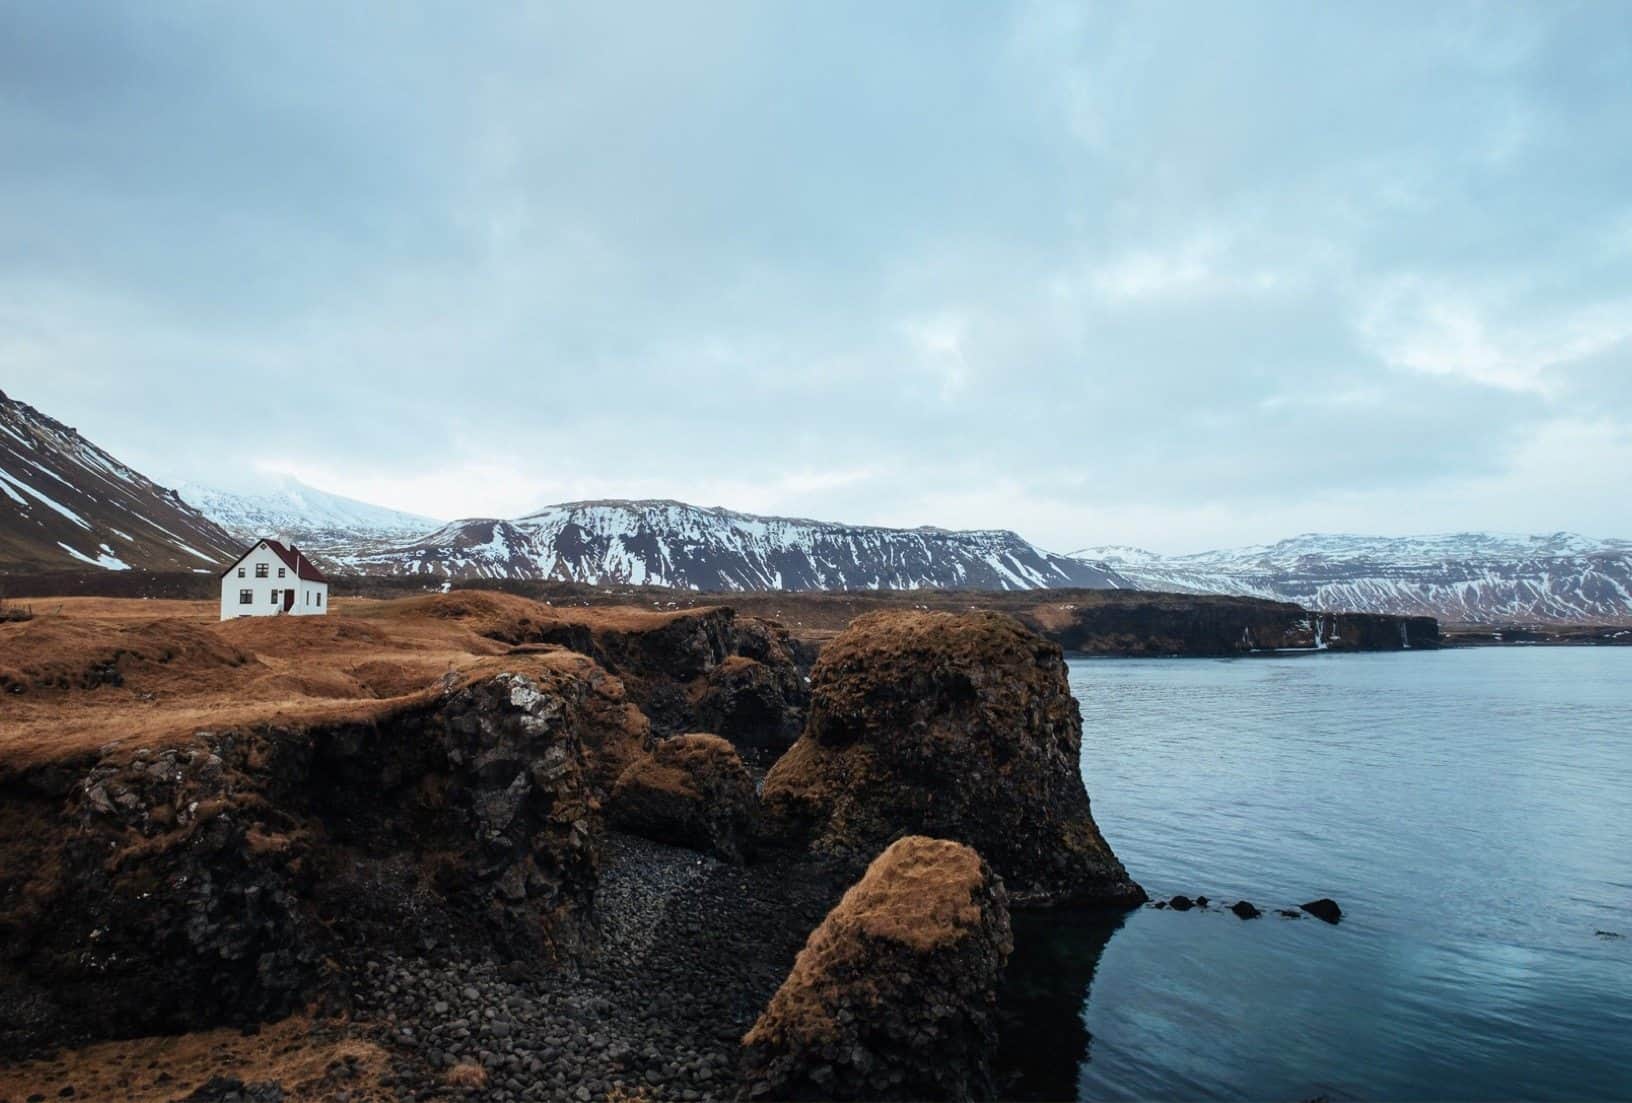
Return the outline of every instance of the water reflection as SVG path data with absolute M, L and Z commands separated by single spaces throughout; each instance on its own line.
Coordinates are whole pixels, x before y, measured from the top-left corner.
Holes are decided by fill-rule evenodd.
M 1000 999 L 1000 1037 L 997 1066 L 1001 1097 L 1016 1100 L 1068 1100 L 1077 1098 L 1080 1066 L 1090 1058 L 1092 1040 L 1083 1015 L 1095 971 L 1110 937 L 1123 926 L 1126 912 L 1015 912 L 1012 917 L 1014 945 Z

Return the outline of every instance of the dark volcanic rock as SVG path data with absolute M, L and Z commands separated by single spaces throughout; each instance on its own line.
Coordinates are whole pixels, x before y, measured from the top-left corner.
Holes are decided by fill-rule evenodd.
M 1195 906 L 1195 902 L 1186 896 L 1180 895 L 1175 895 L 1168 903 L 1173 910 L 1185 911 L 1191 910 Z
M 103 755 L 60 797 L 51 774 L 8 781 L 8 814 L 0 818 L 0 846 L 22 849 L 28 832 L 48 840 L 24 857 L 28 881 L 0 886 L 0 1055 L 91 1038 L 176 1031 L 283 1016 L 319 988 L 323 961 L 343 939 L 404 946 L 457 939 L 541 959 L 574 947 L 595 883 L 590 799 L 577 732 L 583 688 L 577 680 L 543 668 L 481 677 L 440 700 L 323 727 L 199 733 L 188 747 Z
M 993 614 L 881 613 L 861 617 L 823 650 L 813 673 L 809 722 L 799 741 L 771 769 L 762 791 L 769 836 L 786 845 L 806 845 L 815 853 L 860 861 L 905 833 L 923 833 L 962 841 L 976 847 L 1002 876 L 1015 904 L 1105 903 L 1136 904 L 1146 899 L 1099 834 L 1078 767 L 1083 720 L 1069 688 L 1061 650 L 1007 617 Z
M 707 730 L 723 735 L 740 748 L 782 749 L 790 745 L 802 726 L 808 693 L 795 661 L 795 646 L 782 626 L 753 618 L 739 618 L 731 608 L 715 606 L 669 612 L 629 610 L 589 614 L 580 622 L 569 609 L 560 612 L 560 619 L 532 623 L 508 634 L 512 643 L 553 643 L 587 655 L 621 679 L 629 697 L 649 716 L 658 735 Z
M 712 734 L 690 734 L 659 741 L 650 755 L 633 762 L 618 779 L 608 804 L 611 822 L 625 830 L 658 841 L 705 851 L 730 861 L 742 862 L 750 843 L 757 802 L 753 782 L 735 749 L 725 740 Z
M 1254 598 L 1206 594 L 1120 593 L 1088 594 L 1077 600 L 1040 606 L 1022 615 L 1027 624 L 1074 653 L 1132 655 L 1226 655 L 1276 649 L 1377 650 L 1430 649 L 1440 645 L 1439 626 L 1435 618 L 1374 613 L 1316 613 L 1295 604 Z
M 792 662 L 771 665 L 740 655 L 732 655 L 708 673 L 696 698 L 695 714 L 701 726 L 724 737 L 739 747 L 782 752 L 797 739 L 806 696 L 802 680 Z
M 898 840 L 877 858 L 810 937 L 784 982 L 743 1041 L 744 1099 L 987 1099 L 995 1093 L 989 1064 L 996 1045 L 995 998 L 1001 970 L 1013 946 L 1003 883 L 971 848 L 949 841 L 912 836 Z
M 286 1098 L 282 1088 L 277 1082 L 246 1083 L 236 1077 L 216 1076 L 185 1097 L 184 1103 L 281 1103 Z
M 1249 901 L 1238 901 L 1228 909 L 1243 920 L 1257 918 L 1263 913 Z
M 1342 918 L 1342 911 L 1336 902 L 1328 898 L 1321 898 L 1316 900 L 1300 905 L 1301 910 L 1326 922 L 1334 924 Z

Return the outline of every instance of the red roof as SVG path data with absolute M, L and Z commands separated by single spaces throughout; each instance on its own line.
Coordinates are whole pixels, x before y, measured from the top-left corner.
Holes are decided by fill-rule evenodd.
M 289 568 L 295 571 L 297 579 L 328 583 L 327 579 L 311 560 L 295 547 L 287 547 L 279 541 L 272 539 L 263 539 L 246 549 L 218 576 L 224 578 L 251 552 L 263 544 L 273 551 Z

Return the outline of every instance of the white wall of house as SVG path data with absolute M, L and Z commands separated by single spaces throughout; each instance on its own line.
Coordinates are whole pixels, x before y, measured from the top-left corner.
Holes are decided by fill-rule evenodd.
M 322 615 L 328 613 L 328 583 L 300 579 L 275 551 L 263 543 L 250 550 L 221 580 L 221 620 L 245 616 L 273 616 L 283 612 L 285 591 L 294 590 L 294 602 L 288 612 L 292 615 Z

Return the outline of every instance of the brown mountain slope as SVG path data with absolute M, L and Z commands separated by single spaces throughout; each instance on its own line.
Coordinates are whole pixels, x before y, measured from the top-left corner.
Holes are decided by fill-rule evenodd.
M 0 572 L 89 567 L 111 570 L 133 569 L 214 572 L 238 550 L 226 532 L 191 508 L 174 493 L 128 467 L 68 427 L 0 391 Z

